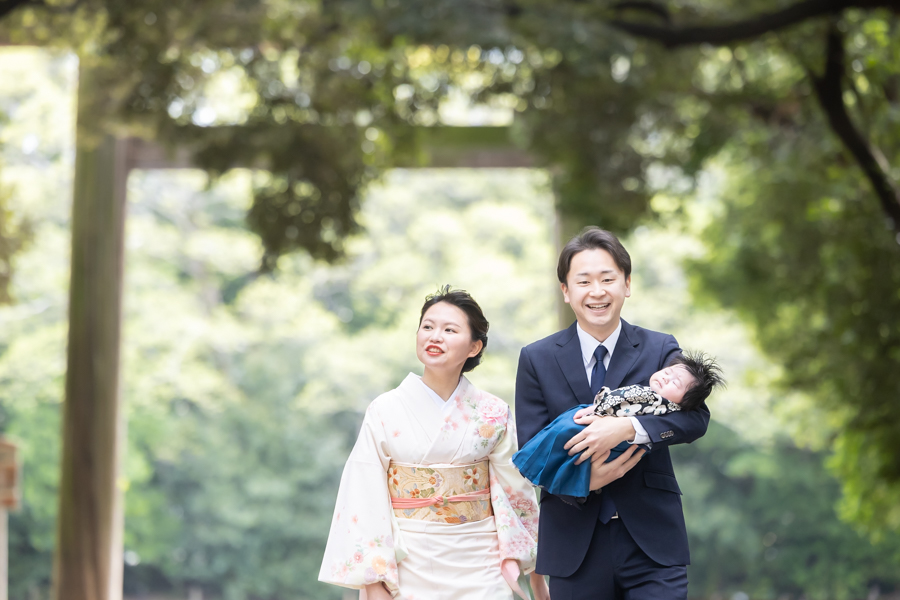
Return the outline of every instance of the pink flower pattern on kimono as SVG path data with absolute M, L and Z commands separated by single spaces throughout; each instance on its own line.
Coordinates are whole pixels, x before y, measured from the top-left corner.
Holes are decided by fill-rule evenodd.
M 537 525 L 538 523 L 536 503 L 532 503 L 533 508 L 529 510 L 517 510 L 513 508 L 506 498 L 498 494 L 494 494 L 492 500 L 497 528 L 501 559 L 512 558 L 522 562 L 532 561 L 536 556 Z M 520 498 L 517 503 L 521 506 L 526 504 L 525 499 Z
M 509 411 L 508 406 L 502 402 L 481 402 L 478 407 L 480 419 L 488 424 L 497 425 L 505 424 Z
M 516 530 L 516 532 L 509 536 L 499 536 L 500 553 L 503 558 L 516 558 L 526 556 L 531 557 L 535 551 L 533 539 L 521 530 Z
M 387 488 L 401 483 L 390 463 L 406 463 L 418 469 L 432 469 L 430 465 L 446 463 L 461 466 L 460 473 L 485 460 L 491 464 L 468 473 L 471 484 L 477 479 L 479 487 L 490 481 L 491 495 L 483 500 L 429 507 L 423 510 L 448 511 L 441 515 L 442 522 L 450 526 L 463 523 L 463 518 L 449 512 L 465 505 L 481 504 L 497 527 L 497 542 L 503 558 L 514 558 L 526 573 L 534 566 L 536 534 L 536 503 L 529 503 L 527 496 L 534 490 L 513 468 L 510 461 L 515 449 L 515 427 L 507 403 L 465 382 L 451 401 L 455 404 L 449 412 L 430 414 L 427 426 L 437 434 L 428 464 L 418 464 L 421 447 L 412 417 L 417 404 L 428 400 L 412 374 L 397 391 L 386 393 L 370 405 L 357 443 L 345 467 L 323 567 L 319 575 L 321 581 L 356 588 L 381 581 L 394 593 L 407 600 L 415 596 L 423 600 L 430 597 L 426 588 L 400 589 L 399 571 L 403 570 L 403 563 L 397 564 L 390 526 L 391 518 L 404 518 L 382 496 L 395 496 Z M 440 485 L 439 477 L 422 481 L 415 488 L 423 498 L 427 489 Z M 403 549 L 412 552 L 428 551 L 413 545 L 410 538 L 404 540 Z
M 447 433 L 457 430 L 460 424 L 450 416 L 446 416 L 444 419 L 444 423 L 441 429 L 442 432 Z
M 396 587 L 398 583 L 397 565 L 393 549 L 394 542 L 391 536 L 377 536 L 368 540 L 359 540 L 356 544 L 356 551 L 347 559 L 333 564 L 332 573 L 336 580 L 352 585 L 363 585 L 383 581 Z
M 505 485 L 492 471 L 491 476 L 492 502 L 497 527 L 501 559 L 512 558 L 524 564 L 533 561 L 536 556 L 536 545 L 538 534 L 538 505 L 531 486 L 519 486 Z
M 470 426 L 475 447 L 490 451 L 501 438 L 506 430 L 509 417 L 509 406 L 501 400 L 489 394 L 475 390 L 460 395 L 456 398 L 457 408 L 466 416 L 465 420 Z

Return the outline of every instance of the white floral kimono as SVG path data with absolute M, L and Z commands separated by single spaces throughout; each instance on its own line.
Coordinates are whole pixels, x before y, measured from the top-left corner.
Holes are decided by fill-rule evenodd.
M 369 405 L 357 440 L 343 472 L 319 581 L 362 590 L 367 583 L 384 582 L 395 598 L 406 600 L 509 600 L 513 593 L 501 574 L 501 560 L 514 558 L 523 572 L 533 571 L 536 553 L 538 510 L 533 488 L 511 464 L 511 455 L 517 450 L 515 427 L 507 403 L 476 388 L 465 377 L 445 407 L 438 406 L 419 377 L 411 373 L 397 388 L 378 397 Z M 441 502 L 440 489 L 449 489 L 441 474 L 455 473 L 460 485 L 479 484 L 484 501 Z M 400 492 L 411 498 L 437 498 L 433 507 L 398 509 L 391 502 Z M 483 472 L 483 462 L 488 460 L 489 474 Z

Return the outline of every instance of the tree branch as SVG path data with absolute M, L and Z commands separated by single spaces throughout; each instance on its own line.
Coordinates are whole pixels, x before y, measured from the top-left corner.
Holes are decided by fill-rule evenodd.
M 667 24 L 671 24 L 671 14 L 666 6 L 651 0 L 623 0 L 613 4 L 611 8 L 616 11 L 630 10 L 647 12 L 655 15 L 664 20 Z
M 825 71 L 821 76 L 809 73 L 819 102 L 827 116 L 831 128 L 838 136 L 846 148 L 853 156 L 870 182 L 879 200 L 895 231 L 900 232 L 900 191 L 888 175 L 890 167 L 880 150 L 873 148 L 852 122 L 844 102 L 842 84 L 845 72 L 845 59 L 842 35 L 834 25 L 828 31 Z
M 41 0 L 0 0 L 0 21 L 18 8 L 28 5 L 39 6 L 44 6 L 44 2 Z
M 54 14 L 71 14 L 82 4 L 83 0 L 73 0 L 69 5 L 48 5 L 45 0 L 0 0 L 0 20 L 4 19 L 17 9 L 28 6 L 39 8 L 44 12 Z
M 618 19 L 607 21 L 610 26 L 635 36 L 657 41 L 668 47 L 674 47 L 706 43 L 718 45 L 727 44 L 752 38 L 797 24 L 815 17 L 839 13 L 848 8 L 859 8 L 864 9 L 887 8 L 900 13 L 897 0 L 804 0 L 779 11 L 768 13 L 733 23 L 708 26 L 677 27 L 661 26 L 631 22 Z M 630 7 L 628 2 L 619 2 L 614 6 L 618 10 Z M 635 8 L 645 9 L 645 2 L 637 2 Z

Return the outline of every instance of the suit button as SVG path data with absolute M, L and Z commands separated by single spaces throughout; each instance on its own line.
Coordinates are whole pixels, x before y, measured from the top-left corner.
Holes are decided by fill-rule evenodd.
M 673 431 L 669 430 L 661 433 L 660 436 L 663 439 L 667 439 L 671 437 L 674 435 Z

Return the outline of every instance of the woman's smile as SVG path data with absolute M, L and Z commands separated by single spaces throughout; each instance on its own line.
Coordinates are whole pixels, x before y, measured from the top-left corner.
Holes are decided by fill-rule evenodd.
M 425 365 L 426 370 L 433 369 L 447 372 L 453 380 L 458 380 L 460 372 L 466 360 L 480 351 L 482 345 L 473 341 L 466 314 L 459 308 L 447 302 L 439 302 L 428 309 L 423 316 L 417 334 L 417 352 L 419 360 Z

